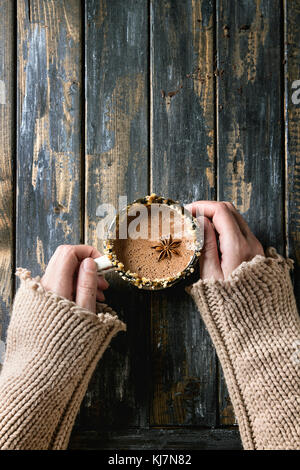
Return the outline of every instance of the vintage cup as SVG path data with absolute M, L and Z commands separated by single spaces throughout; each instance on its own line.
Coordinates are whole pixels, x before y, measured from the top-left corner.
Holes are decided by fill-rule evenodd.
M 141 289 L 150 290 L 160 290 L 171 286 L 193 273 L 201 253 L 204 242 L 204 231 L 202 226 L 198 222 L 196 218 L 191 215 L 188 211 L 185 211 L 183 206 L 177 201 L 154 194 L 134 201 L 117 214 L 114 218 L 108 230 L 108 237 L 104 242 L 104 255 L 95 259 L 98 269 L 98 274 L 104 275 L 109 272 L 115 271 L 127 282 Z M 138 277 L 123 269 L 124 267 L 121 261 L 117 259 L 113 249 L 113 238 L 110 238 L 114 231 L 118 222 L 125 212 L 129 210 L 135 204 L 141 204 L 149 207 L 152 204 L 168 205 L 173 210 L 179 211 L 183 216 L 188 218 L 191 229 L 194 233 L 194 253 L 186 267 L 179 273 L 175 276 L 168 278 L 152 280 Z

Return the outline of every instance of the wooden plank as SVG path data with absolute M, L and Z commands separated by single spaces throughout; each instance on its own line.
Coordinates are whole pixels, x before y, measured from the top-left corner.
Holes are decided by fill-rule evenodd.
M 15 70 L 14 57 L 14 41 L 15 37 L 14 24 L 14 14 L 15 14 L 13 2 L 8 0 L 0 2 L 0 370 L 3 357 L 4 349 L 4 342 L 12 303 L 13 283 L 12 279 L 13 261 L 13 214 L 14 196 L 13 189 L 14 147 L 14 74 Z
M 81 139 L 81 112 L 80 108 L 81 70 L 81 2 L 77 0 L 63 2 L 56 0 L 18 0 L 18 86 L 17 127 L 17 218 L 16 239 L 17 249 L 16 258 L 17 266 L 27 267 L 32 270 L 33 275 L 41 274 L 57 246 L 64 243 L 73 244 L 80 242 L 81 215 L 80 175 L 81 161 L 80 149 Z
M 205 429 L 154 429 L 133 429 L 125 431 L 104 431 L 100 433 L 92 432 L 80 433 L 80 434 L 73 432 L 69 445 L 69 449 L 76 450 L 116 450 L 120 449 L 125 450 L 183 450 L 241 450 L 242 448 L 238 430 L 224 429 L 215 429 L 211 430 Z
M 200 199 L 215 199 L 214 96 L 213 62 L 214 28 L 213 2 L 209 0 L 167 1 L 151 1 L 151 190 L 157 193 L 185 203 Z M 214 349 L 193 302 L 185 292 L 182 284 L 161 293 L 154 293 L 152 297 L 152 347 L 153 377 L 151 417 L 151 425 L 214 425 L 216 420 L 216 362 Z
M 101 248 L 101 242 L 97 237 L 97 224 L 100 219 L 97 215 L 97 207 L 103 203 L 117 204 L 119 196 L 127 196 L 129 202 L 148 193 L 148 63 L 147 44 L 148 38 L 147 3 L 142 0 L 121 1 L 92 0 L 86 2 L 85 50 L 86 82 L 86 211 L 85 241 Z M 106 295 L 108 304 L 112 306 L 127 325 L 127 332 L 118 335 L 111 344 L 109 352 L 101 359 L 88 390 L 76 425 L 81 433 L 85 429 L 97 429 L 107 426 L 145 425 L 148 421 L 149 357 L 149 293 L 128 287 L 116 274 L 108 277 L 111 287 Z
M 248 222 L 251 229 L 264 246 L 275 246 L 280 253 L 284 253 L 284 210 L 283 203 L 284 189 L 282 148 L 283 142 L 281 75 L 282 64 L 281 51 L 281 0 L 248 1 L 232 2 L 228 0 L 217 0 L 217 75 L 218 191 L 218 199 L 232 201 Z M 220 411 L 220 423 L 229 424 L 235 419 L 226 405 L 227 398 L 221 390 Z
M 284 6 L 285 42 L 284 46 L 285 52 L 285 74 L 285 112 L 286 132 L 285 136 L 286 164 L 286 186 L 287 224 L 287 255 L 295 260 L 294 281 L 294 286 L 299 312 L 300 310 L 300 124 L 300 101 L 299 103 L 300 94 L 300 0 L 292 2 L 284 1 Z

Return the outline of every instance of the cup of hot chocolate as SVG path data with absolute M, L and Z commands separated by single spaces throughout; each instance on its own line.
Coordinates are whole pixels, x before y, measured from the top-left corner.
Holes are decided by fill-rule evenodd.
M 154 194 L 137 200 L 130 204 L 117 214 L 109 228 L 108 235 L 104 242 L 104 249 L 105 255 L 95 260 L 99 267 L 99 271 L 116 270 L 122 279 L 142 289 L 153 290 L 163 289 L 171 286 L 193 273 L 203 246 L 203 229 L 195 218 L 176 201 Z

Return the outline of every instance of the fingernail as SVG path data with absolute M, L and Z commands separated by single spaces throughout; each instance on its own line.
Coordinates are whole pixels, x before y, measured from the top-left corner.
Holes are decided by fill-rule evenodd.
M 94 273 L 96 272 L 96 264 L 92 258 L 85 258 L 83 262 L 83 268 L 85 272 Z

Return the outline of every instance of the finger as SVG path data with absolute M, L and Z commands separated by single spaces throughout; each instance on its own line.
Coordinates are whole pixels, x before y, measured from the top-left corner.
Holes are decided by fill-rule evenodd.
M 88 257 L 92 258 L 96 258 L 100 256 L 101 256 L 101 254 L 95 247 L 87 245 L 82 245 L 73 245 L 74 250 L 77 257 L 79 261 L 81 261 L 86 258 Z
M 214 201 L 197 201 L 192 203 L 185 206 L 192 214 L 192 215 L 197 216 L 197 210 L 200 210 L 205 217 L 211 218 L 215 228 L 219 234 L 219 235 L 228 233 L 228 235 L 233 233 L 237 234 L 242 235 L 239 225 L 236 219 L 228 207 L 224 202 Z
M 97 292 L 96 299 L 101 302 L 105 301 L 105 297 L 103 291 L 104 290 L 105 290 L 109 287 L 109 283 L 106 280 L 102 275 L 98 275 L 97 278 Z
M 258 254 L 265 256 L 263 247 L 259 241 L 251 230 L 246 221 L 236 208 L 231 202 L 226 202 L 226 203 L 228 207 L 236 218 L 241 230 L 248 242 L 252 250 L 252 254 L 254 257 L 257 253 Z M 252 256 L 250 254 L 250 260 Z
M 60 294 L 69 298 L 73 289 L 71 285 L 73 282 L 73 278 L 76 277 L 79 264 L 83 259 L 88 257 L 95 258 L 102 255 L 95 247 L 87 245 L 60 245 L 51 258 L 48 264 L 43 277 L 43 282 L 47 285 L 51 285 L 52 289 L 56 289 L 55 292 L 60 292 Z M 66 280 L 70 281 L 67 284 Z
M 236 219 L 241 231 L 244 235 L 246 237 L 250 237 L 253 235 L 246 221 L 238 211 L 233 204 L 233 203 L 225 201 L 224 203 L 225 203 L 233 215 Z
M 215 232 L 213 226 L 212 222 L 206 217 L 201 218 L 204 222 L 204 246 L 200 258 L 200 275 L 201 279 L 209 279 L 213 277 L 220 280 L 224 278 L 220 263 L 218 252 L 217 243 Z
M 97 285 L 98 289 L 102 290 L 106 290 L 109 286 L 109 284 L 103 276 L 98 276 L 97 283 Z
M 109 285 L 108 281 L 107 281 L 103 275 L 99 275 L 98 273 L 97 278 L 97 285 L 98 289 L 103 290 L 104 290 L 108 289 Z M 80 264 L 79 266 L 78 264 L 77 272 L 75 273 L 74 280 L 74 288 L 76 289 L 77 278 L 79 269 Z
M 96 298 L 98 302 L 99 301 L 101 302 L 105 301 L 105 298 L 104 294 L 101 290 L 97 290 Z
M 75 289 L 74 280 L 76 276 L 78 267 L 78 260 L 73 254 L 73 249 L 72 245 L 61 245 L 57 247 L 47 266 L 44 274 L 41 280 L 42 285 L 48 290 L 50 290 L 70 300 L 74 300 L 74 296 L 73 293 Z
M 221 255 L 220 263 L 225 280 L 231 272 L 244 260 L 249 256 L 249 243 L 243 234 L 235 217 L 224 202 L 208 201 L 198 201 L 188 205 L 187 209 L 191 211 L 193 215 L 197 213 L 199 209 L 207 217 L 211 218 L 215 228 L 219 236 L 219 243 Z
M 86 258 L 81 262 L 78 275 L 76 290 L 76 304 L 91 311 L 95 313 L 96 311 L 96 305 L 97 283 L 97 268 L 96 264 L 92 258 Z
M 245 221 L 240 227 L 239 222 L 242 218 L 241 214 L 238 219 L 235 213 L 228 207 L 230 203 L 213 201 L 197 201 L 184 207 L 195 215 L 197 214 L 198 210 L 206 216 L 211 218 L 219 237 L 221 256 L 220 263 L 225 280 L 243 261 L 251 260 L 254 255 L 259 254 L 265 255 L 263 249 L 260 243 L 251 232 L 247 231 L 247 236 L 245 236 L 246 230 Z
M 197 201 L 185 207 L 191 211 L 194 216 L 199 212 L 210 218 L 218 235 L 220 250 L 222 255 L 221 264 L 224 273 L 224 271 L 222 262 L 224 261 L 230 265 L 231 259 L 240 257 L 241 248 L 246 243 L 246 239 L 241 231 L 236 219 L 232 213 L 224 202 L 208 201 Z
M 49 262 L 46 269 L 45 274 L 49 272 L 58 274 L 62 270 L 67 271 L 71 271 L 73 275 L 78 267 L 78 263 L 83 259 L 89 257 L 96 258 L 102 254 L 92 246 L 84 245 L 60 245 L 56 249 Z

